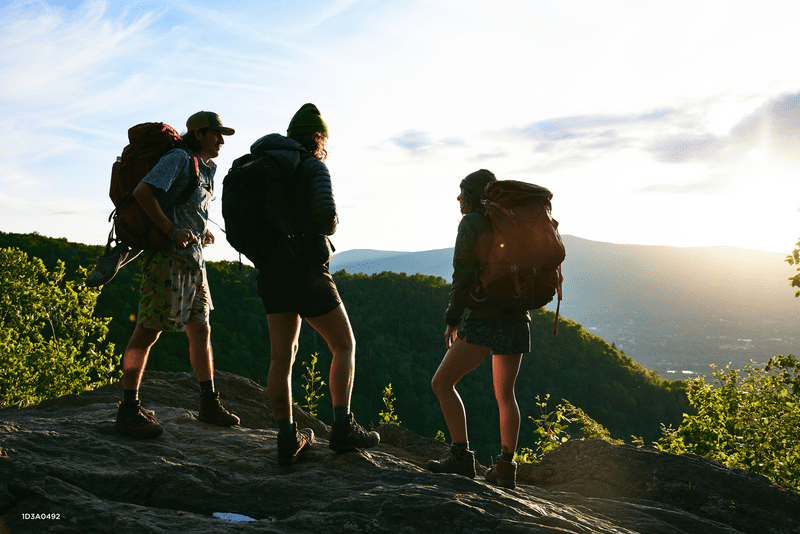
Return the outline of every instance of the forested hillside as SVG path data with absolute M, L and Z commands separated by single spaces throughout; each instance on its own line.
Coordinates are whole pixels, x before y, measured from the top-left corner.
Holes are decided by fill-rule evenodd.
M 443 316 L 450 285 L 438 277 L 389 273 L 353 276 L 342 271 L 334 275 L 352 323 L 357 342 L 357 367 L 352 407 L 361 422 L 378 421 L 384 387 L 391 383 L 396 397 L 395 412 L 403 426 L 423 436 L 433 437 L 437 431 L 447 429 L 429 382 L 444 353 Z M 554 314 L 541 310 L 534 313 L 532 329 L 532 353 L 524 357 L 516 392 L 523 417 L 520 439 L 521 448 L 532 444 L 534 424 L 526 416 L 539 416 L 536 397 L 550 393 L 553 405 L 565 398 L 607 427 L 615 438 L 629 440 L 632 434 L 643 437 L 646 443 L 659 438 L 659 423 L 677 425 L 688 408 L 683 381 L 670 382 L 646 369 L 573 322 L 562 320 L 558 336 L 552 334 Z M 212 314 L 212 338 L 216 367 L 266 384 L 269 361 L 269 339 L 266 316 L 255 292 L 255 269 L 229 262 L 210 262 L 207 268 L 215 310 Z M 492 388 L 490 358 L 457 386 L 467 408 L 471 443 L 485 461 L 499 450 L 498 419 Z M 95 314 L 112 318 L 108 339 L 122 352 L 135 323 L 140 277 L 138 260 L 124 268 L 111 283 L 103 288 Z M 59 258 L 64 261 L 70 274 L 80 265 L 91 268 L 103 247 L 77 244 L 32 234 L 0 234 L 0 247 L 18 247 L 30 255 L 41 258 L 50 269 Z M 170 371 L 190 371 L 187 340 L 183 334 L 164 334 L 152 352 L 148 369 Z M 323 340 L 305 325 L 300 336 L 300 350 L 295 368 L 296 400 L 300 400 L 300 376 L 304 370 L 300 362 L 309 360 L 312 353 L 320 352 L 318 367 L 326 381 L 330 356 Z M 320 419 L 330 421 L 330 398 L 325 387 L 320 405 Z

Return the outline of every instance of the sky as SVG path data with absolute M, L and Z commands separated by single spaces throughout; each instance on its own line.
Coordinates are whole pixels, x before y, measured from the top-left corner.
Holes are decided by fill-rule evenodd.
M 215 111 L 237 134 L 226 138 L 219 157 L 211 219 L 224 229 L 220 202 L 224 174 L 258 137 L 285 132 L 292 115 L 307 101 L 316 104 L 329 128 L 328 160 L 340 222 L 332 241 L 338 251 L 361 249 L 419 251 L 453 247 L 460 215 L 456 199 L 461 178 L 477 169 L 488 168 L 500 179 L 520 180 L 545 186 L 553 192 L 553 213 L 562 234 L 611 243 L 687 246 L 724 245 L 789 253 L 800 235 L 800 70 L 796 66 L 799 2 L 633 1 L 311 0 L 138 1 L 0 1 L 0 136 L 3 170 L 0 174 L 0 231 L 39 234 L 90 244 L 106 244 L 113 206 L 108 196 L 111 165 L 127 143 L 127 128 L 142 122 L 165 122 L 184 132 L 186 118 L 198 110 Z M 218 242 L 205 251 L 209 260 L 238 259 L 219 228 L 211 225 Z

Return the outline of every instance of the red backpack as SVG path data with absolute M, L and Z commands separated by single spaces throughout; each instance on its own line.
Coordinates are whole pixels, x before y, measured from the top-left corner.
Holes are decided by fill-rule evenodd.
M 488 298 L 523 298 L 530 301 L 529 309 L 536 309 L 552 301 L 557 293 L 558 299 L 554 332 L 557 333 L 562 294 L 561 285 L 562 281 L 561 266 L 566 254 L 558 229 L 558 223 L 551 215 L 552 192 L 543 187 L 519 181 L 508 180 L 491 182 L 485 188 L 481 201 L 492 223 L 492 232 L 484 234 L 479 240 L 477 253 L 482 270 L 479 279 L 472 292 L 473 298 L 478 301 Z
M 139 183 L 157 163 L 163 155 L 173 148 L 185 148 L 192 157 L 194 178 L 177 198 L 176 205 L 185 202 L 195 190 L 199 181 L 197 157 L 189 150 L 176 130 L 170 126 L 163 123 L 144 123 L 129 128 L 128 135 L 130 143 L 123 150 L 122 154 L 112 166 L 110 190 L 109 195 L 116 208 L 108 218 L 114 222 L 109 240 L 110 244 L 116 231 L 117 239 L 132 249 L 139 250 L 149 249 L 160 250 L 170 250 L 172 246 L 172 238 L 164 233 L 143 210 L 133 195 L 133 191 Z
M 163 123 L 143 123 L 132 127 L 128 131 L 129 143 L 112 167 L 110 190 L 109 195 L 115 206 L 109 217 L 109 221 L 113 221 L 104 254 L 98 258 L 95 268 L 88 276 L 85 283 L 90 287 L 96 287 L 110 282 L 119 269 L 134 259 L 143 249 L 169 250 L 173 247 L 172 237 L 165 234 L 147 215 L 133 195 L 136 186 L 168 151 L 174 148 L 185 148 L 192 157 L 194 178 L 176 199 L 176 204 L 185 203 L 199 184 L 199 171 L 197 158 L 187 147 L 175 129 Z

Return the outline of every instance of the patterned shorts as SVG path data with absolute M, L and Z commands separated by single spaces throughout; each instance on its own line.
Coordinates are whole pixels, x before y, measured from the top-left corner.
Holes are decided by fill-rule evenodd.
M 463 326 L 459 327 L 458 337 L 469 343 L 489 347 L 493 354 L 512 355 L 530 352 L 530 328 L 529 323 L 522 321 L 494 320 L 466 320 Z
M 199 269 L 189 266 L 186 262 L 175 258 L 166 252 L 153 252 L 143 260 L 142 272 L 143 277 L 137 324 L 151 329 L 172 332 L 183 332 L 188 324 L 208 325 L 210 312 L 213 307 L 204 267 Z

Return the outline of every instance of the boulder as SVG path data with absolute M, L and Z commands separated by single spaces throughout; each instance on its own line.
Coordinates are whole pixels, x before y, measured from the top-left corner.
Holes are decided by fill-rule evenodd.
M 241 426 L 222 428 L 197 421 L 198 387 L 193 374 L 147 372 L 140 393 L 144 406 L 155 411 L 165 430 L 157 439 L 134 440 L 114 432 L 114 419 L 122 392 L 119 384 L 47 401 L 26 409 L 0 409 L 0 533 L 156 533 L 189 532 L 345 533 L 488 532 L 539 533 L 589 532 L 600 533 L 800 534 L 800 497 L 748 472 L 727 469 L 697 456 L 681 456 L 592 440 L 567 442 L 537 464 L 520 465 L 516 490 L 497 488 L 481 479 L 429 473 L 424 464 L 448 450 L 446 445 L 395 426 L 381 426 L 382 443 L 374 449 L 338 454 L 327 448 L 330 427 L 295 407 L 297 425 L 314 429 L 318 442 L 295 464 L 287 468 L 277 463 L 275 423 L 264 388 L 245 378 L 219 371 L 215 380 L 226 405 L 242 419 Z

